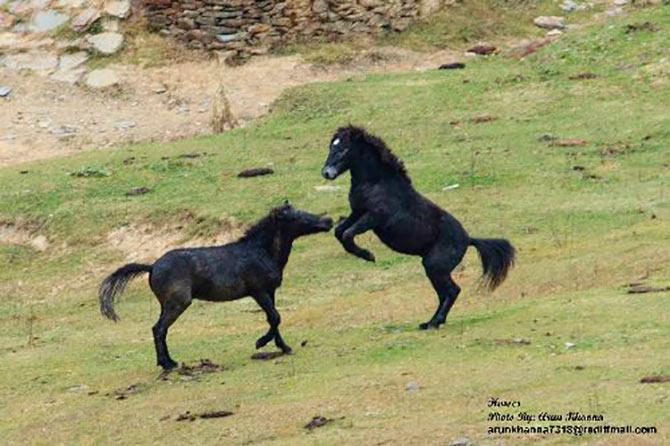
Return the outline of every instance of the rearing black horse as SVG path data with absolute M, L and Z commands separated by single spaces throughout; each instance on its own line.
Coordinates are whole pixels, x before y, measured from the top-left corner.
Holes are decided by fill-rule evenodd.
M 361 128 L 351 126 L 338 129 L 330 142 L 329 154 L 321 173 L 327 180 L 333 180 L 347 170 L 351 170 L 351 185 L 349 195 L 351 214 L 336 226 L 335 235 L 347 251 L 367 261 L 375 261 L 375 256 L 371 252 L 356 245 L 354 237 L 371 229 L 389 248 L 402 253 L 420 256 L 426 273 L 439 298 L 437 310 L 430 320 L 420 325 L 421 329 L 436 328 L 443 324 L 460 291 L 460 287 L 452 279 L 451 272 L 461 261 L 469 245 L 475 246 L 479 253 L 483 266 L 483 277 L 490 290 L 495 289 L 505 278 L 514 261 L 515 249 L 506 239 L 478 239 L 470 237 L 458 220 L 415 190 L 402 162 L 395 156 L 381 139 L 370 134 Z

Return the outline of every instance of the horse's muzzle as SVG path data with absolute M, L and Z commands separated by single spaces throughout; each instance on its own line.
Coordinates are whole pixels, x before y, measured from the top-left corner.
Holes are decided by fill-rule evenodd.
M 326 232 L 333 228 L 334 223 L 332 218 L 328 217 L 322 217 L 320 220 L 319 224 L 319 228 Z
M 337 177 L 338 173 L 336 168 L 331 166 L 325 166 L 322 170 L 322 175 L 325 179 L 329 180 L 333 180 Z

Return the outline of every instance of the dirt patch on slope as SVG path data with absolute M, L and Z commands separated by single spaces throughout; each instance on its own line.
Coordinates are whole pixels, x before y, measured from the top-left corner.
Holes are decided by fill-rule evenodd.
M 214 60 L 190 61 L 146 69 L 136 65 L 115 65 L 109 66 L 120 74 L 120 87 L 100 92 L 51 80 L 40 75 L 0 68 L 1 83 L 12 87 L 11 95 L 3 100 L 0 109 L 0 167 L 86 150 L 143 141 L 168 141 L 212 132 L 211 121 L 216 94 L 223 85 L 232 113 L 241 126 L 269 111 L 270 104 L 287 88 L 312 82 L 336 80 L 363 73 L 435 68 L 455 58 L 456 52 L 441 51 L 430 55 L 397 48 L 375 49 L 376 58 L 364 54 L 344 65 L 321 66 L 305 62 L 300 56 L 258 57 L 240 67 L 229 67 Z
M 27 227 L 23 227 L 21 224 L 11 223 L 0 223 L 0 244 L 26 245 L 38 251 L 44 251 L 49 248 L 50 243 L 46 236 L 40 234 L 36 231 Z
M 106 248 L 118 250 L 124 253 L 127 261 L 143 261 L 152 262 L 169 250 L 180 248 L 219 245 L 231 242 L 241 236 L 243 231 L 243 225 L 234 221 L 221 223 L 219 230 L 212 236 L 192 236 L 188 234 L 183 224 L 169 224 L 161 226 L 150 224 L 132 224 L 120 227 L 107 234 L 106 241 Z

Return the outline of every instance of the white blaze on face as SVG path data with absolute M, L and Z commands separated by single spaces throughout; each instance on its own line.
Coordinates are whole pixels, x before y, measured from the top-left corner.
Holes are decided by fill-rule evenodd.
M 340 142 L 340 139 L 338 138 L 336 138 L 332 143 L 333 146 L 337 146 Z

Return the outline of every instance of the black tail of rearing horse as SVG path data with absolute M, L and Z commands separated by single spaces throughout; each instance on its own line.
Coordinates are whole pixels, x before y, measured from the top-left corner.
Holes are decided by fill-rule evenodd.
M 477 249 L 482 263 L 484 283 L 491 291 L 503 282 L 506 277 L 509 270 L 513 265 L 515 260 L 515 248 L 505 239 L 481 239 L 471 238 L 469 243 Z
M 134 263 L 130 263 L 120 268 L 105 279 L 101 284 L 99 290 L 99 294 L 100 310 L 103 315 L 114 321 L 118 321 L 119 317 L 115 312 L 113 306 L 115 297 L 122 294 L 128 282 L 137 276 L 145 272 L 151 272 L 152 265 Z

